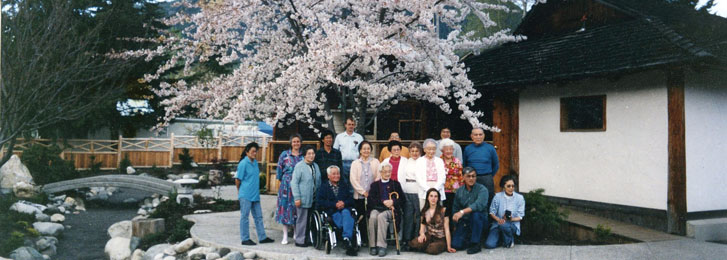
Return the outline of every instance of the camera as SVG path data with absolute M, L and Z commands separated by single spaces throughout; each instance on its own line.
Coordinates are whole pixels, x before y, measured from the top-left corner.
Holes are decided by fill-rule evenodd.
M 510 220 L 511 220 L 511 215 L 512 215 L 511 211 L 507 210 L 506 210 L 504 214 L 505 219 Z

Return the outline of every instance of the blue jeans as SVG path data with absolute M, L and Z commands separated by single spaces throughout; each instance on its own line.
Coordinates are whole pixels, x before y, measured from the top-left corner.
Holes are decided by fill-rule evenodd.
M 353 232 L 354 220 L 349 209 L 345 208 L 332 214 L 332 218 L 335 225 L 343 230 L 342 233 L 342 237 L 351 239 L 352 241 L 353 236 Z
M 507 221 L 503 224 L 493 224 L 491 228 L 485 244 L 485 247 L 489 249 L 496 248 L 501 234 L 503 238 L 503 245 L 509 246 L 513 241 L 514 238 L 513 235 L 515 233 L 516 227 L 512 222 Z
M 458 249 L 462 249 L 472 244 L 479 244 L 481 239 L 481 235 L 484 227 L 486 227 L 488 219 L 486 213 L 482 212 L 471 212 L 468 219 L 464 220 L 460 219 L 460 220 L 456 225 L 456 229 L 453 236 L 451 244 L 453 248 Z M 466 240 L 467 235 L 469 235 L 469 240 Z
M 260 201 L 255 201 L 253 202 L 245 199 L 239 198 L 240 206 L 240 210 L 241 214 L 240 221 L 240 233 L 241 241 L 245 241 L 250 240 L 249 231 L 249 216 L 251 212 L 255 223 L 258 241 L 263 240 L 267 238 L 264 227 L 263 223 L 262 212 L 261 208 Z
M 351 160 L 343 160 L 342 163 L 343 169 L 341 169 L 341 176 L 343 181 L 350 186 L 351 182 L 350 181 L 350 173 L 351 165 L 353 161 Z M 349 189 L 351 190 L 352 193 L 353 191 L 353 189 Z

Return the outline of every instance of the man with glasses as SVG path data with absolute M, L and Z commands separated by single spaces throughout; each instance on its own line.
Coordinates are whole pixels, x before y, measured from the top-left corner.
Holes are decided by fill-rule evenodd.
M 488 189 L 483 185 L 476 182 L 477 176 L 476 170 L 471 167 L 465 167 L 463 173 L 465 186 L 458 189 L 455 195 L 453 206 L 453 214 L 452 219 L 456 225 L 456 229 L 451 243 L 453 248 L 460 250 L 468 246 L 467 254 L 474 254 L 481 251 L 481 247 L 480 242 L 483 230 L 487 225 L 488 220 L 487 215 Z

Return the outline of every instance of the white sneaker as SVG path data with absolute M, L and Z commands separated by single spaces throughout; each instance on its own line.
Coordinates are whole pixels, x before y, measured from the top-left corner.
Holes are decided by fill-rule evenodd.
M 281 242 L 282 245 L 287 245 L 288 243 L 287 237 L 284 237 L 282 241 Z
M 509 248 L 513 248 L 515 244 L 514 241 L 510 243 L 512 244 L 509 245 Z

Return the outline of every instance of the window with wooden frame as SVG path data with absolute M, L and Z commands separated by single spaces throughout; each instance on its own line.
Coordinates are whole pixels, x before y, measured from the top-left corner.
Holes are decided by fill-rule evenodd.
M 560 128 L 561 132 L 594 131 L 606 131 L 606 95 L 598 95 L 596 96 L 585 96 L 561 98 L 560 101 L 561 116 L 560 121 Z

